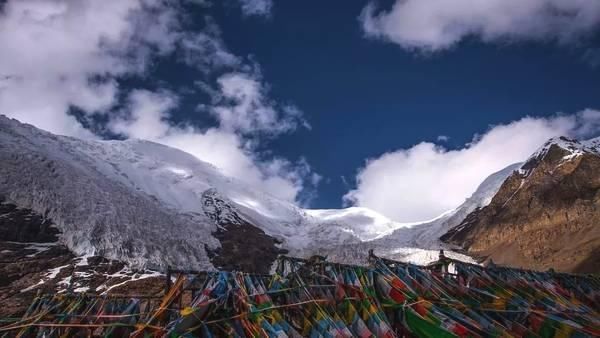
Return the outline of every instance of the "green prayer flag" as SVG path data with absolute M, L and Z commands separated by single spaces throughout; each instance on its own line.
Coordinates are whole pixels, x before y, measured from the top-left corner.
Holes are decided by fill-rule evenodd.
M 407 308 L 405 312 L 406 323 L 411 332 L 412 332 L 419 337 L 434 338 L 453 338 L 458 337 L 450 332 L 444 329 L 437 325 L 426 320 L 421 317 L 411 309 Z

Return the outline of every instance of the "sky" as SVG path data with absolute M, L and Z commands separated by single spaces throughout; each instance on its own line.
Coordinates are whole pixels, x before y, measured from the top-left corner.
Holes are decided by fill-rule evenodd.
M 0 113 L 55 133 L 91 139 L 148 139 L 186 151 L 250 185 L 301 206 L 314 208 L 369 207 L 397 221 L 408 222 L 430 219 L 461 204 L 489 174 L 524 160 L 549 138 L 562 135 L 583 139 L 600 136 L 600 3 L 596 0 L 495 0 L 483 1 L 403 0 L 375 1 L 179 0 L 75 1 L 59 0 L 0 0 Z

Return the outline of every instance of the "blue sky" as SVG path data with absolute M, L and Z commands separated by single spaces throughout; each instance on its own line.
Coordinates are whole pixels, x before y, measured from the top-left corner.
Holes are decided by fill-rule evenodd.
M 32 1 L 6 1 L 0 19 L 0 42 L 10 51 L 0 63 L 0 112 L 56 133 L 89 138 L 144 138 L 179 148 L 221 168 L 225 173 L 280 197 L 313 208 L 336 208 L 346 205 L 367 206 L 399 221 L 414 221 L 431 217 L 460 204 L 488 174 L 523 160 L 547 138 L 561 134 L 583 138 L 597 136 L 600 129 L 600 7 L 595 0 L 566 4 L 556 0 L 490 1 L 476 9 L 461 0 L 449 7 L 437 1 L 330 2 L 306 1 L 230 0 L 223 2 L 135 0 L 99 7 L 88 0 L 74 4 L 58 0 L 43 4 Z
M 487 44 L 476 41 L 464 41 L 451 50 L 428 55 L 405 50 L 397 45 L 365 37 L 358 18 L 364 6 L 364 1 L 347 1 L 343 7 L 333 1 L 276 2 L 270 18 L 243 18 L 233 11 L 219 11 L 218 18 L 222 23 L 225 42 L 239 55 L 253 54 L 260 63 L 265 77 L 271 83 L 273 96 L 283 100 L 290 100 L 300 107 L 313 128 L 309 131 L 302 130 L 279 138 L 270 145 L 271 149 L 288 157 L 305 156 L 315 170 L 325 178 L 312 205 L 327 208 L 341 207 L 341 197 L 348 189 L 340 179 L 343 175 L 351 186 L 357 170 L 364 165 L 365 160 L 399 148 L 407 148 L 422 141 L 436 141 L 437 136 L 446 135 L 451 139 L 445 144 L 448 148 L 461 147 L 472 139 L 474 134 L 485 132 L 490 125 L 507 123 L 527 115 L 546 116 L 560 112 L 571 113 L 589 107 L 600 107 L 600 67 L 592 67 L 583 56 L 589 45 L 575 46 L 558 46 L 554 43 L 520 42 L 509 44 Z M 600 42 L 600 34 L 588 44 Z

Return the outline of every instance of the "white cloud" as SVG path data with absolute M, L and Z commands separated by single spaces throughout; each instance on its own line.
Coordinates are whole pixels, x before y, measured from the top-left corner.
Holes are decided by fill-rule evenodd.
M 310 169 L 305 162 L 293 163 L 281 158 L 264 157 L 255 149 L 265 135 L 269 137 L 294 130 L 298 124 L 304 124 L 300 110 L 292 106 L 282 106 L 268 97 L 268 86 L 263 80 L 257 65 L 249 64 L 228 50 L 221 39 L 221 31 L 212 18 L 206 15 L 202 30 L 190 31 L 184 27 L 189 20 L 179 0 L 161 0 L 98 1 L 94 0 L 8 0 L 0 13 L 0 113 L 55 133 L 88 138 L 98 138 L 69 113 L 72 107 L 79 108 L 88 120 L 99 113 L 108 121 L 107 129 L 129 137 L 149 139 L 179 148 L 219 167 L 226 173 L 288 200 L 296 200 L 305 185 L 312 181 Z M 119 80 L 125 76 L 146 77 L 151 64 L 167 56 L 199 71 L 207 78 L 218 78 L 216 85 L 199 78 L 207 91 L 214 93 L 213 101 L 204 109 L 218 118 L 220 126 L 199 128 L 184 122 L 175 127 L 170 120 L 172 110 L 178 107 L 179 97 L 167 90 L 133 90 L 119 86 Z M 269 1 L 243 1 L 242 8 L 247 15 L 268 15 L 273 4 Z M 193 1 L 207 7 L 206 1 Z M 126 97 L 125 102 L 120 102 L 120 97 Z
M 244 15 L 249 16 L 270 16 L 273 5 L 272 0 L 237 0 L 239 4 Z
M 473 35 L 485 41 L 554 40 L 562 43 L 571 41 L 598 28 L 600 21 L 600 0 L 488 0 L 484 1 L 462 0 L 396 0 L 391 10 L 378 12 L 373 1 L 363 11 L 360 18 L 365 32 L 369 36 L 382 38 L 398 44 L 407 49 L 419 49 L 427 51 L 443 50 L 451 47 L 463 39 Z
M 177 106 L 177 98 L 174 94 L 165 91 L 158 93 L 138 89 L 131 92 L 129 96 L 125 111 L 130 115 L 125 118 L 113 118 L 108 127 L 113 131 L 134 138 L 150 140 L 154 140 L 166 134 L 169 129 L 169 125 L 167 121 L 169 111 Z
M 250 74 L 239 72 L 225 74 L 218 78 L 219 94 L 215 100 L 219 102 L 210 110 L 217 117 L 223 129 L 247 134 L 264 133 L 275 135 L 295 130 L 299 124 L 306 124 L 301 117 L 301 112 L 293 106 L 288 106 L 278 109 L 275 103 L 267 97 L 267 90 L 261 81 L 260 74 Z
M 547 118 L 526 117 L 508 124 L 494 126 L 482 135 L 476 135 L 472 142 L 459 149 L 450 150 L 430 142 L 422 142 L 408 149 L 400 149 L 367 161 L 365 167 L 358 172 L 356 189 L 349 192 L 344 196 L 346 201 L 357 205 L 371 208 L 395 220 L 409 222 L 430 219 L 461 204 L 487 176 L 511 164 L 525 160 L 529 156 L 550 137 L 564 135 L 579 138 L 589 137 L 600 132 L 600 111 L 587 109 L 572 115 L 558 115 Z
M 151 49 L 163 54 L 173 49 L 174 38 L 169 27 L 174 14 L 167 8 L 159 12 L 151 10 L 157 5 L 150 1 L 110 1 L 106 2 L 88 1 L 26 1 L 7 1 L 0 16 L 0 43 L 2 47 L 2 56 L 0 60 L 0 112 L 56 133 L 88 137 L 93 136 L 66 113 L 72 105 L 90 113 L 106 111 L 115 103 L 118 87 L 115 77 L 139 71 L 145 67 Z M 139 33 L 144 26 L 144 34 Z
M 203 31 L 197 32 L 186 32 L 180 42 L 182 51 L 183 61 L 187 64 L 206 73 L 227 67 L 234 68 L 242 65 L 242 59 L 228 51 L 223 42 L 221 36 L 222 34 L 220 29 L 211 17 L 204 17 L 205 25 Z
M 295 202 L 305 185 L 314 185 L 318 183 L 319 176 L 311 172 L 310 166 L 304 161 L 293 163 L 281 158 L 274 158 L 267 160 L 257 158 L 251 142 L 246 142 L 242 136 L 230 130 L 219 127 L 210 128 L 206 130 L 200 130 L 189 125 L 183 126 L 174 126 L 169 123 L 169 113 L 177 106 L 177 99 L 170 92 L 153 92 L 145 90 L 135 90 L 130 95 L 125 117 L 113 121 L 109 127 L 114 131 L 129 137 L 147 139 L 180 149 L 216 166 L 222 170 L 224 174 L 241 179 L 258 189 L 264 190 L 282 199 Z

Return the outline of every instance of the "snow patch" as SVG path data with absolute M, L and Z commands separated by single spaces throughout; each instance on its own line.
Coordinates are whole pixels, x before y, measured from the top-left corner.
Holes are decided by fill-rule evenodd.
M 397 248 L 390 253 L 390 257 L 393 259 L 418 265 L 427 265 L 436 261 L 439 259 L 439 250 L 430 250 L 415 248 Z M 468 256 L 451 251 L 445 251 L 444 254 L 447 257 L 457 260 L 465 262 L 475 264 L 479 264 L 474 260 Z
M 595 138 L 584 141 L 579 141 L 563 137 L 556 137 L 549 140 L 532 155 L 530 157 L 526 163 L 532 160 L 539 160 L 544 158 L 552 146 L 557 146 L 567 151 L 567 154 L 561 158 L 561 162 L 566 162 L 583 155 L 583 154 L 588 153 L 600 154 L 600 137 Z M 531 170 L 522 170 L 524 176 L 528 176 Z
M 63 265 L 49 270 L 46 275 L 47 280 L 51 280 L 55 278 L 60 272 L 63 268 L 69 267 L 69 265 Z
M 28 258 L 34 257 L 39 254 L 48 250 L 57 245 L 57 243 L 27 243 L 30 244 L 23 249 L 28 250 L 32 250 L 36 251 L 35 253 L 26 255 L 26 257 L 30 257 Z M 16 243 L 22 244 L 23 243 L 15 242 Z
M 38 283 L 30 286 L 24 289 L 20 290 L 21 293 L 25 292 L 30 291 L 45 283 L 44 279 L 41 279 Z
M 192 174 L 186 170 L 181 168 L 169 167 L 166 168 L 166 169 L 174 174 L 183 178 L 188 178 L 192 177 Z
M 143 273 L 133 273 L 128 267 L 124 267 L 124 268 L 117 272 L 113 274 L 108 274 L 105 276 L 112 278 L 128 278 L 123 281 L 110 286 L 106 286 L 108 282 L 96 288 L 96 291 L 104 290 L 101 295 L 105 295 L 113 289 L 126 284 L 130 282 L 144 279 L 154 277 L 159 277 L 164 276 L 162 273 L 154 271 Z
M 78 260 L 78 261 L 75 265 L 76 267 L 87 266 L 89 265 L 88 260 L 88 258 L 95 256 L 91 254 L 86 254 L 88 255 L 81 256 L 77 258 Z
M 63 293 L 71 286 L 71 282 L 72 276 L 67 276 L 57 283 L 57 286 L 63 286 L 64 288 L 59 290 L 58 293 Z
M 59 274 L 62 269 L 69 266 L 70 265 L 65 265 L 50 269 L 49 269 L 44 276 L 38 283 L 30 286 L 20 291 L 21 292 L 26 292 L 34 289 L 41 285 L 45 284 L 46 282 L 51 280 L 55 278 Z

